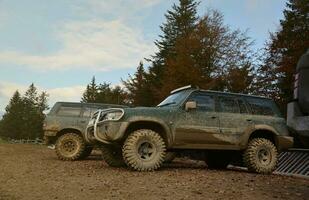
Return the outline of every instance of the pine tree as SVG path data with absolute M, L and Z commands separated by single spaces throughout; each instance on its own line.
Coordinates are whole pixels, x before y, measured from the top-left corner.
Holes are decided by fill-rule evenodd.
M 273 78 L 272 82 L 275 83 L 276 88 L 268 91 L 268 83 L 265 82 L 264 91 L 270 92 L 269 96 L 275 96 L 274 92 L 277 93 L 277 101 L 283 111 L 286 111 L 286 103 L 292 99 L 293 85 L 293 78 L 298 60 L 307 50 L 309 46 L 309 0 L 289 0 L 286 5 L 286 9 L 284 11 L 284 18 L 280 22 L 280 27 L 278 31 L 270 34 L 270 41 L 266 47 L 266 54 L 264 62 L 259 69 L 265 72 L 277 73 Z
M 94 103 L 98 102 L 97 98 L 98 94 L 98 87 L 96 83 L 95 76 L 93 76 L 93 77 L 90 84 L 87 85 L 85 92 L 84 92 L 82 97 L 81 102 L 88 103 Z
M 142 62 L 141 61 L 133 77 L 130 74 L 127 81 L 122 81 L 129 93 L 128 96 L 130 102 L 135 106 L 149 106 L 153 105 L 152 99 L 150 98 L 151 96 L 151 92 L 148 84 L 146 80 L 146 73 Z
M 176 52 L 175 46 L 177 41 L 180 37 L 187 37 L 194 28 L 197 22 L 197 8 L 198 4 L 193 0 L 179 0 L 179 5 L 174 4 L 172 7 L 172 10 L 167 11 L 167 14 L 165 15 L 166 21 L 162 26 L 160 26 L 162 33 L 159 37 L 161 38 L 154 43 L 158 47 L 158 51 L 150 60 L 152 63 L 146 76 L 152 91 L 152 98 L 155 104 L 162 100 L 164 96 L 161 91 L 162 87 L 164 86 L 163 79 L 168 59 L 171 59 L 175 56 Z
M 38 95 L 38 93 L 37 88 L 33 85 L 35 84 L 31 84 L 22 99 L 23 99 L 24 105 L 24 117 L 23 119 L 24 131 L 22 131 L 22 138 L 30 139 L 41 138 L 43 137 L 43 131 L 42 127 L 45 116 L 43 112 L 48 108 L 47 103 L 47 96 L 46 92 L 41 93 L 43 94 Z
M 6 112 L 3 116 L 1 123 L 0 131 L 1 137 L 8 138 L 20 139 L 22 138 L 22 134 L 21 134 L 24 130 L 23 124 L 24 118 L 24 103 L 20 94 L 18 90 L 17 90 L 13 95 L 9 103 L 6 108 Z

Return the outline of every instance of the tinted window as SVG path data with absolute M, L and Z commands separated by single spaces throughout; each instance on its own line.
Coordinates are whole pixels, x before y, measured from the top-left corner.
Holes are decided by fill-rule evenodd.
M 270 100 L 266 99 L 254 98 L 247 98 L 247 100 L 251 108 L 252 114 L 261 115 L 265 115 L 272 116 L 276 114 L 275 107 L 274 103 Z
M 79 116 L 81 111 L 81 108 L 79 107 L 60 107 L 60 108 L 57 113 L 58 115 L 65 116 Z
M 90 107 L 85 107 L 83 113 L 83 117 L 91 117 L 92 113 L 93 113 L 93 109 L 89 108 Z
M 198 93 L 193 93 L 190 97 L 188 101 L 196 101 L 197 103 L 197 108 L 198 110 L 207 111 L 214 111 L 215 109 L 215 104 L 214 97 L 210 95 L 206 94 Z
M 235 98 L 231 97 L 219 97 L 219 101 L 220 111 L 222 112 L 235 113 L 239 113 L 239 109 L 237 101 L 236 102 Z

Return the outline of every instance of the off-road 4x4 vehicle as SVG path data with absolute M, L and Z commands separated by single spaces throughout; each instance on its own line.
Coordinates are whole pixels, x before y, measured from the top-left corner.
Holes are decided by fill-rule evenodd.
M 162 165 L 167 152 L 171 151 L 190 156 L 195 159 L 205 160 L 209 168 L 224 168 L 231 162 L 236 160 L 245 165 L 251 171 L 261 173 L 269 173 L 273 171 L 277 162 L 278 151 L 293 147 L 293 138 L 289 136 L 285 121 L 274 102 L 270 99 L 263 97 L 219 92 L 202 90 L 188 86 L 176 90 L 156 107 L 148 108 L 132 108 L 101 110 L 96 113 L 90 121 L 87 128 L 85 138 L 92 143 L 98 141 L 104 144 L 102 150 L 103 156 L 109 164 L 116 165 L 124 163 L 132 169 L 140 171 L 149 171 L 157 169 Z
M 85 158 L 90 155 L 93 148 L 93 146 L 85 142 L 83 135 L 89 120 L 91 116 L 96 110 L 114 107 L 125 107 L 125 106 L 109 104 L 78 103 L 64 102 L 57 102 L 50 111 L 47 115 L 43 126 L 45 143 L 48 145 L 55 144 L 56 153 L 59 159 L 64 160 L 75 160 Z

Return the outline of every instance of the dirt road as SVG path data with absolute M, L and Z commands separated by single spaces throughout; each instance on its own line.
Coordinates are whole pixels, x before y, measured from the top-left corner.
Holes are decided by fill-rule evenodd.
M 172 164 L 165 166 L 160 170 L 155 172 L 147 173 L 134 172 L 124 168 L 117 169 L 109 167 L 101 160 L 96 156 L 92 156 L 88 160 L 72 162 L 65 162 L 57 160 L 53 150 L 48 149 L 44 146 L 9 144 L 0 144 L 0 200 L 7 199 L 75 199 L 79 200 L 90 199 L 234 199 L 294 199 L 292 200 L 303 199 L 309 200 L 309 180 L 297 178 L 277 176 L 278 175 L 264 175 L 252 174 L 242 171 L 225 170 L 225 171 L 208 170 L 203 163 L 177 161 Z

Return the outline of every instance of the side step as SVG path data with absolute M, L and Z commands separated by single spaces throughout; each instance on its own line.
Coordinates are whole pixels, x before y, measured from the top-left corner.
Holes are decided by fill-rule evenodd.
M 286 152 L 282 152 L 279 156 L 277 169 L 273 172 L 276 174 L 292 176 L 296 176 L 304 178 L 309 178 L 309 149 L 290 149 Z

